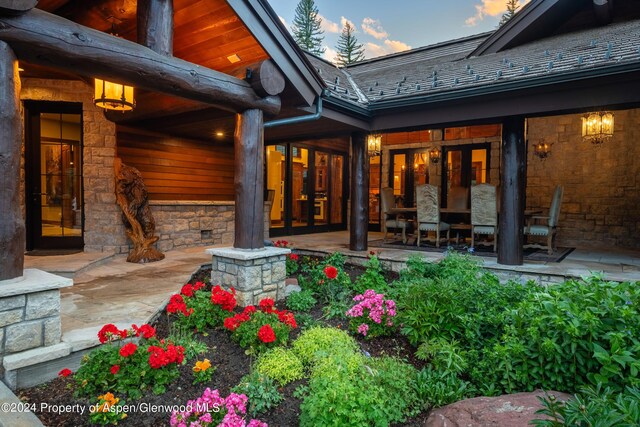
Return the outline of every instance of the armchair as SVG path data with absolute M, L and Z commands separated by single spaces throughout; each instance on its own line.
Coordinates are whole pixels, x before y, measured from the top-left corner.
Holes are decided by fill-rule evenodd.
M 496 191 L 496 187 L 490 184 L 480 184 L 471 187 L 471 247 L 475 246 L 475 234 L 493 235 L 493 251 L 496 252 L 497 235 L 498 229 L 497 214 Z
M 395 197 L 393 193 L 393 189 L 389 187 L 381 188 L 381 198 L 382 224 L 384 228 L 384 236 L 383 241 L 386 241 L 388 230 L 389 228 L 397 230 L 401 230 L 403 243 L 407 243 L 406 230 L 409 222 L 399 214 L 390 213 L 395 206 Z
M 438 188 L 429 184 L 416 186 L 417 221 L 417 246 L 420 246 L 421 235 L 423 231 L 427 232 L 431 231 L 435 231 L 436 235 L 436 247 L 439 247 L 440 241 L 440 231 L 446 231 L 447 235 L 447 241 L 449 241 L 450 235 L 450 224 L 440 221 L 440 209 L 438 195 Z
M 563 187 L 558 185 L 555 190 L 549 212 L 549 216 L 532 216 L 525 228 L 525 236 L 542 236 L 546 237 L 547 244 L 546 246 L 539 244 L 527 244 L 526 247 L 534 247 L 542 249 L 547 249 L 548 254 L 552 254 L 555 248 L 555 240 L 557 232 L 556 228 L 558 223 L 559 214 L 563 196 Z M 535 221 L 543 222 L 540 224 L 534 224 Z

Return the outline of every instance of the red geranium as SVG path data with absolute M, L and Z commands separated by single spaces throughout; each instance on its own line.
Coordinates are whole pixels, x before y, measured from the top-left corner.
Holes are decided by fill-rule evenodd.
M 154 369 L 159 369 L 171 363 L 182 363 L 184 356 L 184 348 L 181 346 L 176 346 L 172 344 L 168 344 L 166 351 L 164 348 L 156 346 L 148 346 L 149 358 L 149 366 Z
M 185 284 L 181 289 L 180 293 L 183 295 L 187 297 L 192 297 L 194 293 L 194 289 L 193 285 L 189 284 Z
M 259 306 L 262 311 L 266 313 L 270 313 L 273 312 L 273 308 L 275 303 L 273 299 L 271 298 L 264 298 L 259 302 Z
M 136 332 L 135 334 L 138 338 L 141 334 L 145 339 L 149 339 L 154 337 L 156 333 L 156 329 L 151 326 L 152 325 L 147 324 L 141 325 L 143 326 L 137 327 L 135 324 L 131 326 Z
M 251 305 L 247 306 L 246 306 L 243 311 L 243 314 L 245 314 L 249 316 L 257 311 L 255 306 Z
M 231 317 L 224 320 L 224 327 L 232 332 L 234 331 L 243 323 L 250 320 L 250 315 L 244 312 L 243 313 L 239 313 Z
M 205 287 L 205 283 L 197 281 L 193 286 L 193 290 L 196 291 L 197 291 Z
M 120 368 L 120 366 L 118 365 L 114 365 L 110 368 L 110 372 L 114 375 L 115 375 L 119 372 Z
M 116 336 L 120 334 L 119 330 L 115 325 L 111 324 L 105 324 L 98 333 L 98 335 L 100 343 L 104 343 L 110 340 L 111 340 L 111 338 Z
M 258 332 L 258 339 L 264 343 L 270 343 L 275 341 L 276 337 L 274 332 L 272 328 L 269 324 L 266 324 L 261 327 Z
M 58 374 L 58 376 L 65 377 L 67 377 L 72 374 L 72 371 L 70 369 L 66 368 L 63 368 Z
M 226 291 L 221 288 L 220 285 L 216 285 L 212 290 L 211 300 L 213 304 L 219 305 L 223 310 L 227 311 L 231 311 L 235 308 L 236 304 L 235 293 L 236 293 L 234 288 L 231 288 L 231 291 Z
M 128 357 L 134 354 L 137 349 L 138 348 L 136 344 L 132 343 L 127 343 L 121 348 L 119 354 L 123 357 Z
M 170 301 L 167 306 L 167 313 L 170 314 L 178 312 L 181 312 L 183 315 L 188 317 L 193 311 L 193 309 L 186 310 L 187 308 L 183 298 L 180 294 L 175 294 L 171 296 Z
M 281 312 L 277 312 L 278 317 L 280 321 L 281 322 L 289 326 L 294 329 L 297 328 L 297 325 L 294 314 L 290 312 L 286 311 L 279 311 Z
M 297 261 L 299 260 L 299 256 L 297 254 L 293 254 L 293 253 L 289 255 L 289 259 L 293 261 Z
M 126 329 L 124 329 L 118 332 L 118 333 L 121 339 L 126 339 L 129 335 L 129 331 Z
M 329 265 L 324 268 L 324 272 L 326 277 L 331 280 L 336 278 L 338 274 L 338 271 L 336 267 Z

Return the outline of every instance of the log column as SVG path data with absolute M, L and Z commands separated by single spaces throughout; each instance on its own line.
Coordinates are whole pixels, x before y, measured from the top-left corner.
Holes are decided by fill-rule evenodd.
M 350 224 L 350 234 L 349 249 L 355 251 L 366 251 L 368 247 L 368 234 L 369 212 L 368 202 L 369 180 L 369 163 L 367 153 L 367 145 L 366 141 L 367 135 L 363 133 L 353 133 L 351 140 L 352 144 L 351 171 Z
M 138 0 L 137 5 L 137 37 L 138 43 L 145 46 L 162 55 L 169 56 L 173 55 L 173 34 L 174 28 L 173 11 L 173 0 Z
M 22 132 L 20 113 L 20 81 L 17 58 L 11 48 L 5 43 L 0 41 L 0 211 L 0 281 L 16 278 L 23 275 L 25 240 L 25 228 L 20 205 L 20 168 Z
M 264 186 L 263 166 L 264 156 L 264 144 L 263 111 L 255 109 L 250 109 L 236 115 L 234 162 L 235 173 L 234 177 L 235 191 L 235 232 L 234 247 L 241 249 L 262 249 L 264 245 L 264 198 L 263 194 Z
M 500 184 L 501 198 L 498 243 L 498 263 L 505 265 L 523 265 L 523 250 L 524 238 L 523 234 L 525 199 L 526 160 L 525 129 L 525 118 L 520 116 L 505 118 L 502 125 L 501 174 L 501 180 Z

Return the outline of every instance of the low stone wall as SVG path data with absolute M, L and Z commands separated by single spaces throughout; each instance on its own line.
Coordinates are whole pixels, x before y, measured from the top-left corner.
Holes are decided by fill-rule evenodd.
M 166 251 L 179 248 L 208 245 L 232 244 L 234 239 L 234 222 L 235 204 L 231 201 L 149 201 L 156 224 L 156 234 L 160 237 L 157 245 L 159 250 Z M 269 239 L 269 214 L 271 206 L 271 202 L 266 202 L 264 207 L 265 229 L 265 239 Z

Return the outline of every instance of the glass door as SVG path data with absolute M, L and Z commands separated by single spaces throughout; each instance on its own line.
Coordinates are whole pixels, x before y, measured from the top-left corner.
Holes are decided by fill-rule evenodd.
M 25 154 L 27 217 L 27 249 L 48 249 L 83 248 L 82 146 L 82 116 L 81 105 L 69 103 L 32 103 L 26 102 L 25 107 L 27 145 Z
M 418 185 L 426 184 L 430 183 L 429 168 L 429 158 L 428 149 L 413 149 L 411 150 L 395 150 L 391 151 L 390 179 L 389 186 L 393 188 L 397 206 L 407 207 L 411 207 L 415 206 L 415 190 Z
M 442 200 L 443 207 L 455 210 L 465 210 L 470 208 L 470 186 L 489 182 L 490 158 L 490 144 L 481 144 L 479 145 L 472 145 L 449 147 L 444 148 L 445 167 L 445 172 L 442 177 L 443 181 Z

